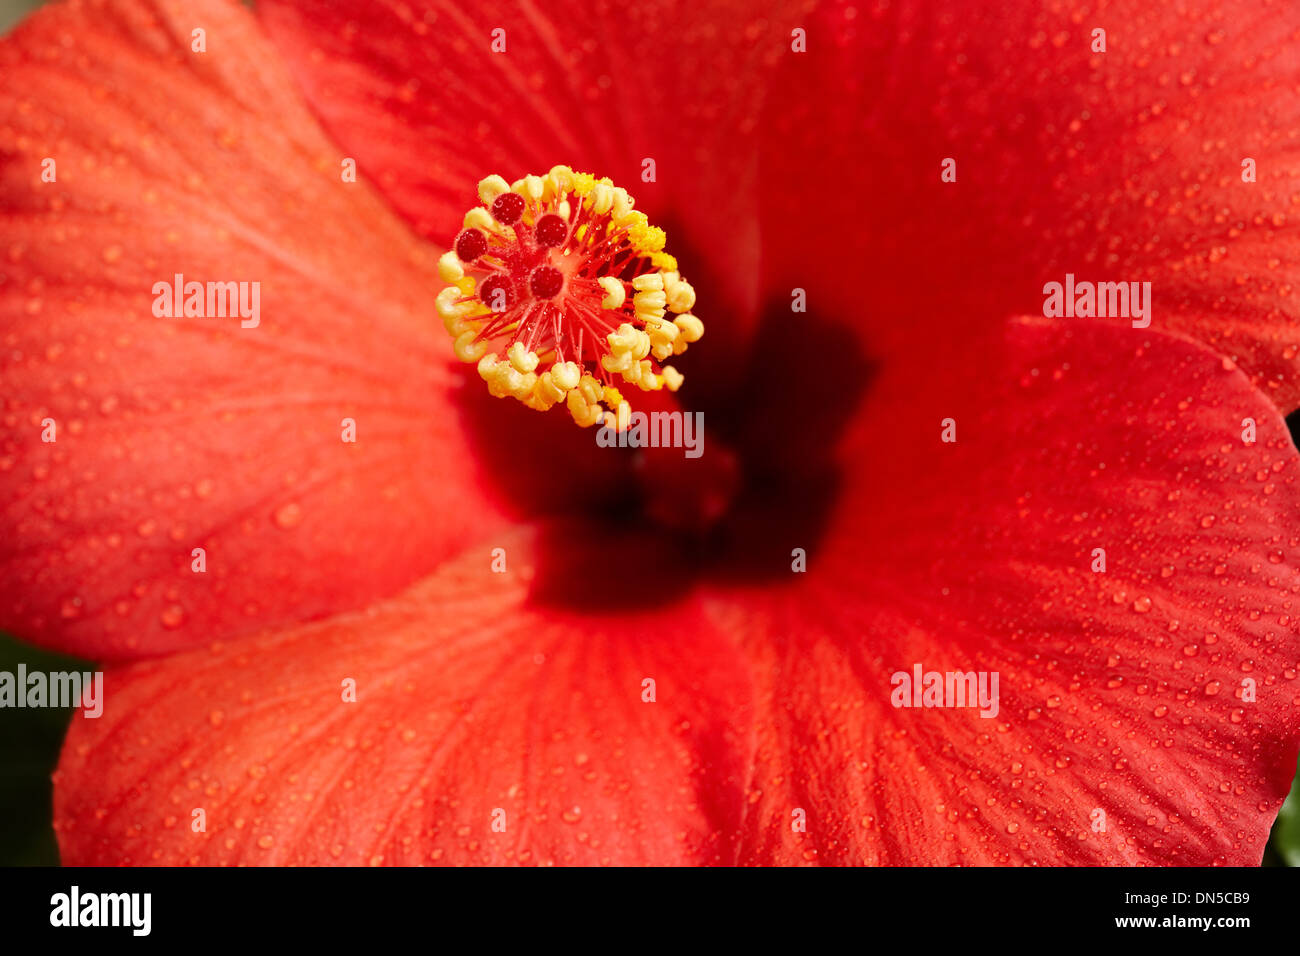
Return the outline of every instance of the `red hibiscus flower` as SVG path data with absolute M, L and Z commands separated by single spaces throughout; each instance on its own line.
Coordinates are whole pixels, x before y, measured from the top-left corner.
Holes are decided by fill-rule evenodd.
M 0 626 L 41 644 L 110 662 L 103 717 L 74 720 L 56 777 L 56 827 L 65 863 L 1256 863 L 1296 765 L 1299 463 L 1282 417 L 1300 403 L 1295 271 L 1300 194 L 1300 11 L 1291 3 L 1097 4 L 920 2 L 771 6 L 730 3 L 462 5 L 263 0 L 254 16 L 235 3 L 121 0 L 44 9 L 0 46 L 2 368 Z M 564 412 L 499 401 L 455 353 L 434 300 L 476 249 L 439 266 L 483 177 L 544 175 L 559 163 L 630 188 L 694 287 L 708 335 L 684 357 L 676 407 L 705 412 L 704 456 L 602 448 Z M 152 287 L 175 276 L 261 283 L 261 321 L 155 316 Z M 1053 315 L 1043 293 L 1064 279 L 1151 284 L 1147 318 Z M 996 677 L 988 707 L 959 706 L 926 673 Z

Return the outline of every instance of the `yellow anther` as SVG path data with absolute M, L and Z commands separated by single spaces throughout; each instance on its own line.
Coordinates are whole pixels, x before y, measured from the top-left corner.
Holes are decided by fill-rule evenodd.
M 477 228 L 496 232 L 499 228 L 488 211 L 482 207 L 477 206 L 470 209 L 466 214 L 463 221 L 464 228 Z
M 635 201 L 623 187 L 615 187 L 613 193 L 613 202 L 611 218 L 615 224 L 623 225 L 630 216 Z
M 473 323 L 468 322 L 464 316 L 458 313 L 443 315 L 443 322 L 445 330 L 454 338 L 458 337 L 464 332 L 473 328 Z
M 630 215 L 642 217 L 633 220 L 627 227 L 629 242 L 640 252 L 647 255 L 652 255 L 661 251 L 666 243 L 666 233 L 658 227 L 650 226 L 642 214 L 634 212 Z
M 629 352 L 626 351 L 608 355 L 601 357 L 601 365 L 607 371 L 613 373 L 625 373 L 633 364 L 633 355 Z
M 648 359 L 643 358 L 638 361 L 634 361 L 628 368 L 622 371 L 623 377 L 626 382 L 636 385 L 643 390 L 652 391 L 662 389 L 662 383 L 654 373 L 652 365 Z
M 629 352 L 635 347 L 637 329 L 631 324 L 625 322 L 619 326 L 617 330 L 607 335 L 607 341 L 612 351 L 616 353 Z
M 515 341 L 506 352 L 511 363 L 519 372 L 524 373 L 532 372 L 537 367 L 539 359 L 536 353 L 526 349 L 522 342 Z
M 551 184 L 551 194 L 556 195 L 563 195 L 573 190 L 575 174 L 570 167 L 563 165 L 557 165 L 552 167 L 547 176 Z
M 673 344 L 681 332 L 674 323 L 662 319 L 646 325 L 652 348 L 652 353 L 656 358 L 661 360 L 673 353 Z
M 511 392 L 506 378 L 507 374 L 519 375 L 507 366 L 498 366 L 493 369 L 493 374 L 486 379 L 489 389 L 489 393 L 494 397 L 501 398 L 510 396 Z
M 692 314 L 684 314 L 677 317 L 674 322 L 682 334 L 681 338 L 687 343 L 693 343 L 699 340 L 704 332 L 704 326 L 701 320 Z
M 546 410 L 564 399 L 567 390 L 559 388 L 555 383 L 551 372 L 546 372 L 541 375 L 533 392 L 532 397 L 538 410 Z
M 443 319 L 445 329 L 453 338 L 457 338 L 467 331 L 478 332 L 479 328 L 477 324 L 469 321 L 462 316 L 454 315 Z
M 474 342 L 477 333 L 473 329 L 462 332 L 456 339 L 453 348 L 458 359 L 467 363 L 478 362 L 487 351 L 489 343 L 482 341 Z
M 635 385 L 641 387 L 641 379 L 643 372 L 640 362 L 630 361 L 627 367 L 621 370 L 623 380 L 629 384 Z
M 527 175 L 510 186 L 511 190 L 521 195 L 527 200 L 537 202 L 541 200 L 544 194 L 545 186 L 542 178 L 535 175 Z
M 696 302 L 696 294 L 689 282 L 678 279 L 667 292 L 667 304 L 669 309 L 675 313 L 687 313 L 693 308 Z
M 488 383 L 490 393 L 496 397 L 513 397 L 523 400 L 530 395 L 537 382 L 537 377 L 531 373 L 520 373 L 507 362 L 499 362 L 484 372 L 480 363 L 480 373 Z
M 647 331 L 653 341 L 658 340 L 671 343 L 679 336 L 680 330 L 675 323 L 664 318 L 647 324 Z
M 512 396 L 522 401 L 530 397 L 533 393 L 538 381 L 538 377 L 535 373 L 529 372 L 520 375 L 511 392 Z
M 592 210 L 599 215 L 604 215 L 610 212 L 614 199 L 614 189 L 607 182 L 602 181 L 595 184 L 592 195 Z
M 478 193 L 480 200 L 489 207 L 498 196 L 510 190 L 510 186 L 504 178 L 497 174 L 493 174 L 481 180 L 478 186 Z
M 626 297 L 624 282 L 612 276 L 602 276 L 597 279 L 600 286 L 605 290 L 606 294 L 601 303 L 602 308 L 610 310 L 618 310 L 623 304 Z
M 495 174 L 480 181 L 478 192 L 482 204 L 465 214 L 464 227 L 481 230 L 490 236 L 489 252 L 473 260 L 461 260 L 454 249 L 439 257 L 438 272 L 446 286 L 436 297 L 435 308 L 451 336 L 456 357 L 476 365 L 492 396 L 513 397 L 532 409 L 547 410 L 563 403 L 578 425 L 598 423 L 607 408 L 629 409 L 622 392 L 631 384 L 643 390 L 678 389 L 683 375 L 661 363 L 703 336 L 703 323 L 691 313 L 696 301 L 695 289 L 679 275 L 677 261 L 664 251 L 665 235 L 635 208 L 635 198 L 612 182 L 558 164 L 543 176 L 526 175 L 512 183 Z M 575 230 L 559 245 L 528 240 L 539 220 L 552 214 L 564 219 Z M 513 228 L 496 221 L 489 208 L 510 191 L 524 198 L 521 225 Z M 501 311 L 490 310 L 489 298 Z M 508 294 L 496 297 L 493 288 Z
M 654 319 L 663 318 L 665 313 L 666 297 L 663 291 L 648 290 L 634 294 L 634 307 L 637 317 L 647 323 Z
M 552 368 L 549 373 L 557 387 L 567 392 L 578 387 L 582 379 L 581 368 L 577 363 L 571 362 L 556 363 Z
M 582 427 L 589 427 L 601 421 L 603 411 L 599 403 L 588 403 L 580 390 L 575 390 L 568 393 L 567 400 L 567 406 L 575 422 Z
M 576 391 L 580 392 L 588 404 L 596 404 L 600 401 L 603 391 L 603 386 L 595 377 L 589 374 L 584 374 Z
M 446 282 L 455 282 L 463 278 L 465 274 L 463 267 L 454 250 L 449 250 L 440 257 L 438 267 L 440 278 Z
M 466 313 L 465 307 L 457 302 L 461 297 L 461 292 L 456 286 L 447 286 L 435 297 L 435 309 L 444 320 L 459 319 L 463 318 Z

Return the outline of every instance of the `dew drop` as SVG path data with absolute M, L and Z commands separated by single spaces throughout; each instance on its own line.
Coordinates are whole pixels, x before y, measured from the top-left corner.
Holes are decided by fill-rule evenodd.
M 275 525 L 285 531 L 296 527 L 302 522 L 302 508 L 296 503 L 290 503 L 282 506 L 275 511 L 273 518 Z

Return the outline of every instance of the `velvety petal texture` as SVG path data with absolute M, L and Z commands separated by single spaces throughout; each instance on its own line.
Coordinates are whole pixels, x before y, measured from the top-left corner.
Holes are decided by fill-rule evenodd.
M 109 668 L 102 717 L 75 717 L 56 776 L 55 820 L 66 864 L 1255 864 L 1295 769 L 1300 713 L 1300 460 L 1280 414 L 1300 404 L 1294 278 L 1300 205 L 1300 22 L 1293 4 L 1008 3 L 898 2 L 761 8 L 727 2 L 620 5 L 262 0 L 256 19 L 237 3 L 125 0 L 51 7 L 0 45 L 0 332 L 0 626 L 66 650 L 108 658 L 174 653 Z M 770 361 L 720 408 L 705 472 L 652 454 L 636 458 L 637 486 L 586 433 L 465 390 L 431 306 L 436 250 L 406 228 L 446 243 L 483 174 L 541 172 L 560 162 L 616 177 L 682 242 L 719 357 L 715 381 Z M 1045 281 L 1151 281 L 1153 321 L 1039 318 Z M 185 279 L 261 282 L 259 321 L 154 314 L 155 283 Z M 917 671 L 971 675 L 976 701 L 941 679 L 937 702 L 905 684 Z M 511 515 L 568 505 L 594 519 L 504 528 Z M 699 501 L 654 525 L 683 488 Z M 809 312 L 789 312 L 792 291 L 806 292 Z M 337 148 L 297 100 L 296 82 Z M 620 488 L 630 508 L 601 509 Z
M 1044 314 L 1044 284 L 1066 279 L 1151 283 L 1150 327 L 1187 333 L 1233 359 L 1286 414 L 1300 405 L 1300 82 L 1300 6 L 1288 0 L 1241 5 L 1220 0 L 972 3 L 967 0 L 907 0 L 875 4 L 830 0 L 810 19 L 807 55 L 783 59 L 762 120 L 762 181 L 784 186 L 762 191 L 763 274 L 782 289 L 805 288 L 809 314 L 842 319 L 880 356 L 979 321 L 995 326 L 1014 314 Z
M 545 530 L 536 543 L 506 542 L 507 574 L 493 574 L 487 544 L 398 599 L 371 611 L 109 674 L 105 717 L 77 720 L 59 769 L 60 844 L 71 862 L 418 862 L 1000 863 L 1256 863 L 1294 767 L 1300 696 L 1291 608 L 1300 592 L 1296 563 L 1297 455 L 1278 416 L 1240 372 L 1192 342 L 1092 325 L 1022 320 L 982 347 L 982 382 L 955 384 L 911 419 L 891 411 L 886 377 L 856 436 L 852 474 L 833 532 L 808 554 L 808 570 L 784 585 L 708 590 L 704 616 L 691 600 L 631 615 L 594 602 L 589 618 L 547 603 L 545 594 L 570 578 L 570 548 L 594 546 L 583 532 Z M 894 708 L 892 676 L 922 669 L 997 674 L 993 708 Z M 931 467 L 921 474 L 886 454 L 888 437 L 933 416 Z M 942 443 L 937 408 L 961 396 L 956 443 Z M 185 821 L 199 806 L 220 826 L 195 835 Z M 765 544 L 785 554 L 804 543 L 773 532 Z M 492 831 L 497 810 L 526 829 Z M 1255 442 L 1242 442 L 1241 417 L 1256 419 Z M 640 697 L 647 676 L 660 685 L 654 705 Z M 342 701 L 347 678 L 357 679 L 358 703 Z M 943 497 L 933 486 L 955 483 L 965 495 Z M 1062 476 L 1087 477 L 1082 497 Z
M 720 628 L 742 634 L 758 680 L 758 742 L 749 786 L 742 861 L 761 863 L 982 864 L 1258 864 L 1272 822 L 1294 775 L 1300 710 L 1295 612 L 1300 601 L 1300 459 L 1278 414 L 1241 371 L 1193 342 L 1093 323 L 1024 319 L 958 353 L 932 349 L 933 389 L 918 397 L 913 375 L 883 376 L 861 412 L 847 456 L 841 509 L 820 544 L 773 534 L 783 556 L 807 548 L 807 570 L 794 589 L 744 589 L 710 603 Z M 925 671 L 998 674 L 998 707 L 896 707 L 894 674 Z M 1254 422 L 1253 443 L 1243 442 L 1243 419 Z
M 412 235 L 363 181 L 347 181 L 342 158 L 307 112 L 249 12 L 235 2 L 62 3 L 42 10 L 0 44 L 0 410 L 0 628 L 93 659 L 158 653 L 274 624 L 320 616 L 394 593 L 502 518 L 485 487 L 453 401 L 463 380 L 431 301 L 438 287 L 436 252 Z M 160 317 L 177 277 L 204 284 L 199 316 Z M 243 283 L 232 299 L 210 299 L 206 283 Z
M 104 716 L 75 720 L 57 774 L 56 827 L 65 864 L 699 864 L 731 859 L 738 828 L 749 682 L 693 602 L 671 603 L 651 612 L 566 615 L 529 607 L 530 592 L 552 577 L 575 573 L 557 542 L 586 539 L 580 529 L 552 529 L 545 534 L 486 542 L 396 598 L 363 612 L 114 671 L 106 676 Z

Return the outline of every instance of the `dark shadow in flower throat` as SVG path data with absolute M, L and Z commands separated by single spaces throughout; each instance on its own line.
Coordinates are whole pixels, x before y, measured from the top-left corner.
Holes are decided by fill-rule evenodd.
M 706 434 L 701 457 L 688 459 L 683 448 L 599 448 L 594 429 L 577 429 L 562 410 L 541 414 L 489 396 L 470 367 L 461 411 L 479 452 L 482 473 L 523 519 L 565 516 L 553 548 L 543 550 L 530 598 L 533 604 L 592 614 L 663 607 L 705 580 L 751 585 L 789 583 L 793 548 L 815 550 L 834 512 L 841 485 L 834 450 L 876 377 L 877 364 L 864 355 L 844 316 L 792 311 L 790 297 L 776 296 L 763 306 L 752 343 L 727 341 L 727 317 L 708 323 L 709 289 L 718 287 L 717 262 L 697 254 L 686 239 L 690 231 L 665 223 L 684 273 L 699 290 L 707 332 L 700 345 L 672 361 L 687 377 L 677 397 L 682 413 L 702 413 Z M 634 408 L 652 408 L 659 399 L 633 393 Z

